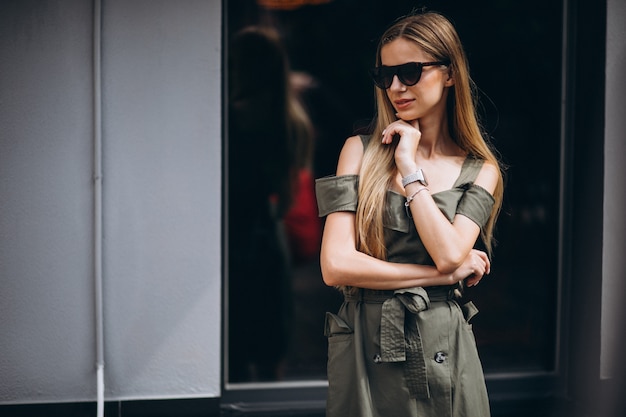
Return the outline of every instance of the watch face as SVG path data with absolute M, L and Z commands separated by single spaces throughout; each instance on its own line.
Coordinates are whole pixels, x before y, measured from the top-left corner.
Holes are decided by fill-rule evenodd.
M 423 169 L 420 169 L 416 172 L 418 172 L 419 178 L 418 180 L 422 185 L 427 186 L 428 184 L 427 180 L 426 179 L 422 170 Z

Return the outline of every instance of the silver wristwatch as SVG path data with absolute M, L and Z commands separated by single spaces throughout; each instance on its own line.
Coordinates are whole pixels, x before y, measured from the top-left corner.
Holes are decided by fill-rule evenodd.
M 428 186 L 428 183 L 421 168 L 415 172 L 407 176 L 402 178 L 402 186 L 405 187 L 409 184 L 414 182 L 418 182 L 424 186 Z

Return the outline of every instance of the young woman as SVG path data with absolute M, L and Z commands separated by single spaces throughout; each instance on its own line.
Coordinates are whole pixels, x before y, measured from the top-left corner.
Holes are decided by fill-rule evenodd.
M 498 161 L 483 137 L 476 116 L 472 84 L 465 55 L 453 25 L 439 13 L 428 12 L 399 19 L 383 34 L 377 52 L 376 67 L 370 71 L 376 87 L 377 114 L 370 135 L 350 137 L 340 153 L 336 175 L 316 180 L 319 216 L 326 216 L 321 252 L 322 275 L 326 284 L 341 288 L 346 300 L 337 314 L 327 313 L 325 330 L 329 340 L 327 417 L 469 416 L 484 417 L 490 414 L 484 378 L 469 320 L 478 310 L 470 303 L 459 305 L 459 294 L 463 284 L 474 287 L 490 269 L 488 253 L 473 249 L 480 235 L 489 252 L 494 224 L 502 201 L 503 183 Z

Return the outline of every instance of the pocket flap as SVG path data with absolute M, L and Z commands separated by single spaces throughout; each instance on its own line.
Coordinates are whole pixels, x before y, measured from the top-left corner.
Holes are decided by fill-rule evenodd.
M 345 321 L 335 314 L 327 312 L 325 318 L 325 329 L 324 333 L 326 337 L 338 334 L 350 334 L 354 332 L 350 327 Z
M 469 323 L 472 318 L 479 312 L 478 308 L 475 306 L 473 302 L 469 301 L 461 306 L 461 309 L 465 318 L 466 322 L 468 322 Z

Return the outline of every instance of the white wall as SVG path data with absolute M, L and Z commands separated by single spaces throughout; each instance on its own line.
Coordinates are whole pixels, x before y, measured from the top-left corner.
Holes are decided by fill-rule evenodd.
M 212 397 L 220 396 L 221 230 L 221 5 L 219 0 L 102 0 L 103 163 L 105 400 L 161 398 Z M 93 121 L 92 58 L 93 4 L 82 0 L 44 1 L 3 0 L 0 7 L 0 289 L 0 404 L 96 400 L 93 246 Z
M 90 66 L 91 10 L 88 3 L 80 1 L 36 4 L 15 1 L 1 3 L 0 18 L 0 196 L 0 394 L 0 401 L 70 399 L 88 398 L 94 391 L 91 385 L 94 366 L 92 257 L 91 148 L 91 70 Z
M 626 120 L 624 112 L 626 105 L 626 84 L 623 79 L 626 68 L 626 3 L 622 0 L 607 0 L 607 50 L 606 73 L 605 118 L 605 155 L 603 252 L 602 334 L 601 376 L 606 377 L 615 376 L 616 364 L 620 362 L 623 355 L 619 338 L 624 336 L 617 331 L 622 320 L 624 320 L 623 297 L 626 292 L 624 273 L 626 269 L 626 260 L 624 256 L 626 245 L 626 170 L 624 159 L 626 152 Z

